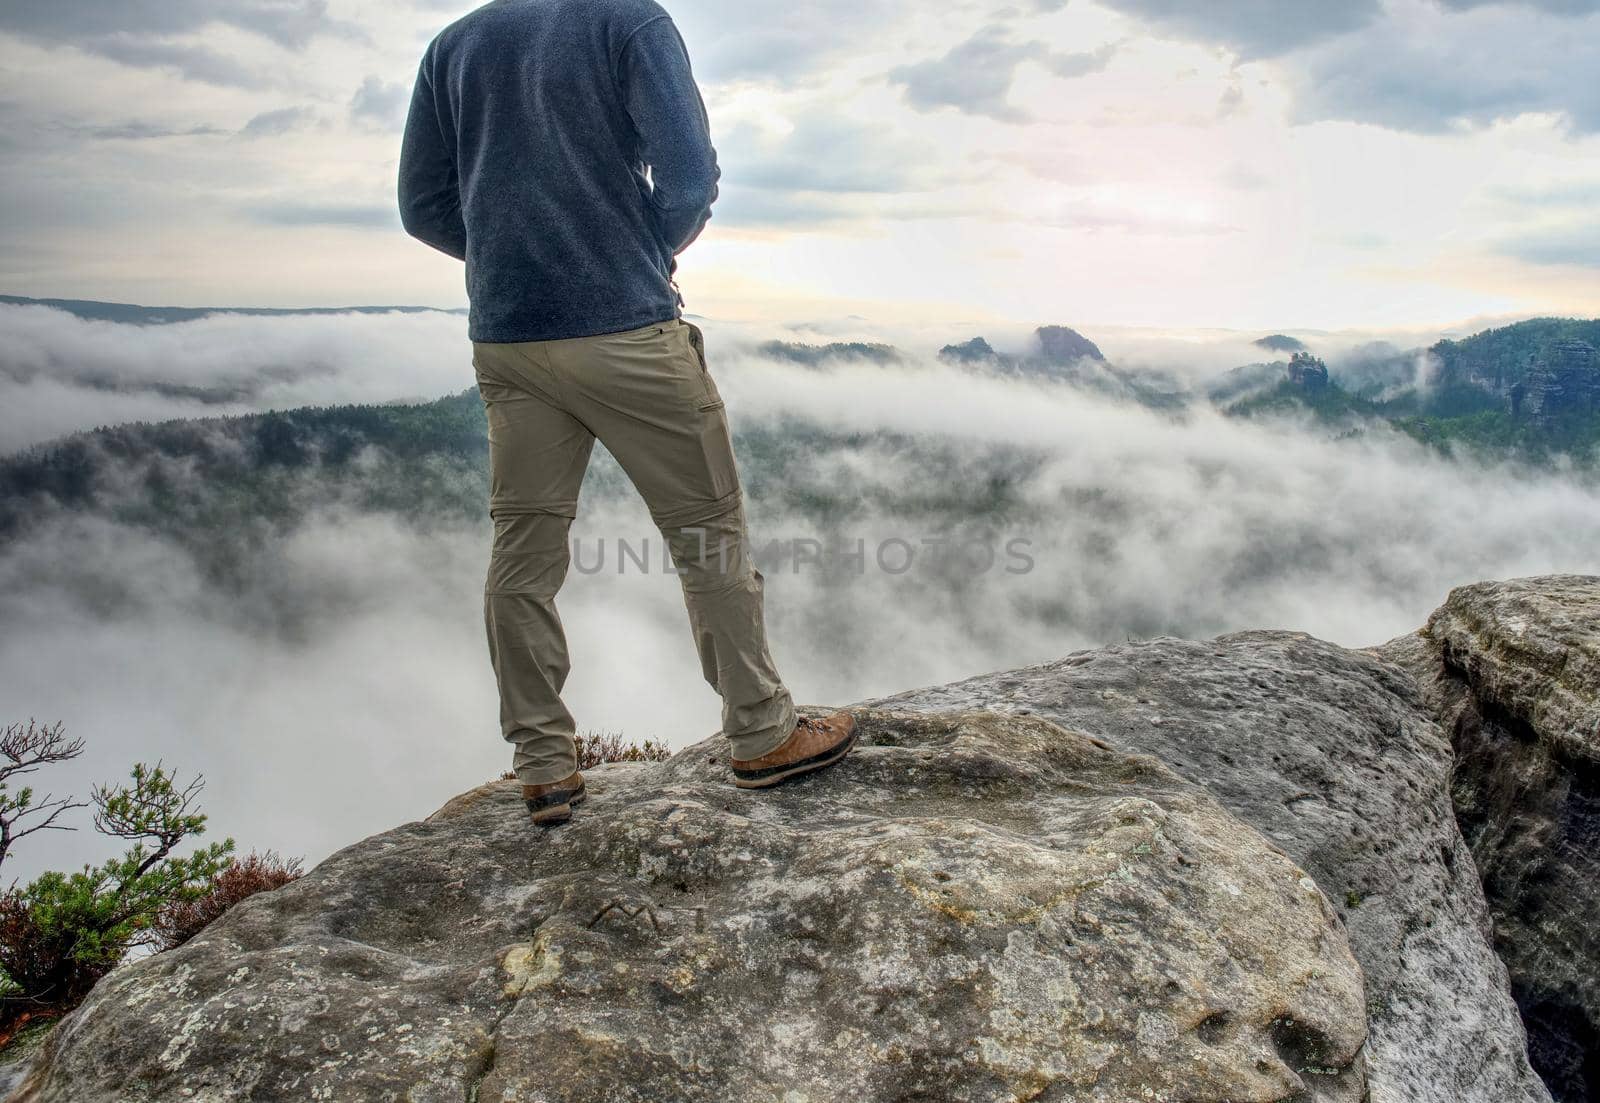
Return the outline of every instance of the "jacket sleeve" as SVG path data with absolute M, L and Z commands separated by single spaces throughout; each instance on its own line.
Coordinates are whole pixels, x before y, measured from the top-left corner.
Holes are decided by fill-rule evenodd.
M 698 237 L 710 215 L 710 209 L 717 196 L 720 173 L 711 139 L 706 109 L 694 80 L 684 41 L 670 18 L 661 14 L 638 28 L 623 45 L 618 74 L 627 111 L 639 138 L 639 159 L 651 168 L 652 202 L 657 231 L 675 256 Z
M 436 100 L 431 74 L 433 52 L 430 48 L 419 69 L 403 138 L 399 167 L 398 194 L 401 222 L 407 233 L 454 258 L 464 261 L 466 254 L 466 230 L 461 210 L 453 128 L 441 123 L 441 105 Z

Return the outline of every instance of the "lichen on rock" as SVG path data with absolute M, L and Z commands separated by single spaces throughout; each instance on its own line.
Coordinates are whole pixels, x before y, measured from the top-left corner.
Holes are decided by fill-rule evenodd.
M 598 770 L 591 799 L 572 824 L 541 836 L 526 825 L 514 783 L 487 785 L 433 817 L 343 849 L 298 883 L 249 901 L 184 947 L 114 973 L 60 1031 L 26 1099 L 109 1100 L 136 1084 L 140 1099 L 677 1100 L 1327 1100 L 1361 1100 L 1366 1019 L 1363 981 L 1334 908 L 1314 882 L 1275 846 L 1153 759 L 1119 752 L 1041 719 L 984 713 L 935 717 L 865 709 L 861 747 L 840 768 L 770 793 L 741 793 L 727 784 L 720 738 L 687 749 L 665 763 Z

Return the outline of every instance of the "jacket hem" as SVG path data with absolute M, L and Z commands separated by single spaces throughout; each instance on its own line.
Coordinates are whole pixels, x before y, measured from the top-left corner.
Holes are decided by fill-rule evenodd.
M 503 344 L 560 340 L 624 332 L 654 324 L 675 321 L 680 316 L 674 307 L 668 307 L 665 314 L 651 313 L 631 319 L 598 321 L 591 323 L 559 327 L 478 327 L 469 325 L 468 337 L 471 342 L 485 344 Z

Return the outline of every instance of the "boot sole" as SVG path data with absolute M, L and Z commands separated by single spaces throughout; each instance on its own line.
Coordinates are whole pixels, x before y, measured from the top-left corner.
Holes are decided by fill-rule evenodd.
M 797 777 L 818 771 L 836 763 L 846 756 L 855 745 L 857 738 L 857 732 L 853 731 L 838 744 L 818 754 L 785 766 L 770 767 L 762 770 L 744 771 L 734 768 L 735 786 L 742 789 L 761 789 L 770 788 Z
M 530 820 L 535 826 L 550 827 L 570 822 L 573 807 L 584 802 L 587 796 L 585 785 L 580 784 L 579 788 L 564 803 L 551 805 L 530 813 Z

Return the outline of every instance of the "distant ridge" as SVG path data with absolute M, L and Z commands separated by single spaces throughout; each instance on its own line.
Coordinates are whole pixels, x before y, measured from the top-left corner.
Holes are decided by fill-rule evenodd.
M 881 364 L 893 364 L 905 358 L 893 345 L 881 343 L 857 342 L 832 342 L 822 345 L 773 340 L 758 345 L 757 352 L 773 359 L 784 360 L 816 368 L 829 360 L 857 362 L 863 361 Z
M 158 307 L 88 300 L 46 298 L 0 295 L 0 304 L 45 306 L 61 310 L 87 320 L 101 320 L 134 325 L 157 325 L 194 320 L 217 314 L 261 316 L 330 315 L 353 313 L 373 314 L 386 313 L 426 313 L 433 312 L 465 315 L 465 308 L 448 309 L 420 306 L 361 306 L 282 308 L 246 307 Z
M 1259 338 L 1252 342 L 1255 346 L 1275 352 L 1301 352 L 1308 351 L 1308 346 L 1303 342 L 1293 337 L 1282 334 L 1273 334 Z

